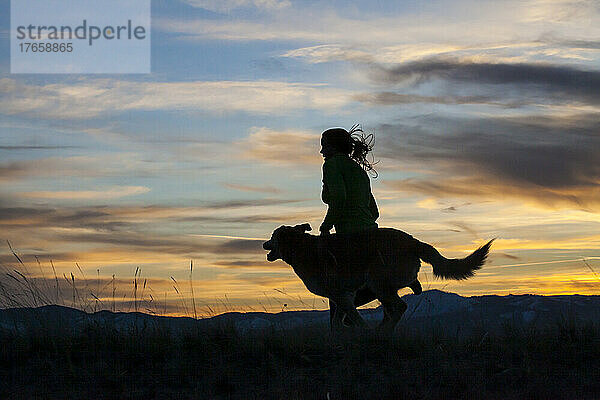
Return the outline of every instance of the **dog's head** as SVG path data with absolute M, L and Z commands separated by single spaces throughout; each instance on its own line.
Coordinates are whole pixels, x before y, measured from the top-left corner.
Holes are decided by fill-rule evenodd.
M 308 222 L 303 224 L 292 226 L 281 226 L 274 231 L 271 237 L 271 239 L 263 243 L 263 248 L 270 251 L 267 255 L 267 260 L 271 262 L 275 261 L 282 258 L 280 251 L 280 244 L 294 234 L 301 234 L 312 229 Z

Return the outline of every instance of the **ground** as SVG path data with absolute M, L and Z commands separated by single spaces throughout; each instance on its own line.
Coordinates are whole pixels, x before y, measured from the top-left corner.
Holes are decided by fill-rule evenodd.
M 566 321 L 544 331 L 528 330 L 507 325 L 502 332 L 491 334 L 484 329 L 464 337 L 446 335 L 443 329 L 433 329 L 417 334 L 399 329 L 392 335 L 379 335 L 371 331 L 348 332 L 332 336 L 325 325 L 280 330 L 270 329 L 242 333 L 227 325 L 196 330 L 175 336 L 164 330 L 128 331 L 119 332 L 108 327 L 93 326 L 81 333 L 74 334 L 38 331 L 20 335 L 4 334 L 0 338 L 0 399 L 42 398 L 47 399 L 80 398 L 109 399 L 385 399 L 409 398 L 414 399 L 595 399 L 600 398 L 600 327 L 592 325 L 576 326 Z

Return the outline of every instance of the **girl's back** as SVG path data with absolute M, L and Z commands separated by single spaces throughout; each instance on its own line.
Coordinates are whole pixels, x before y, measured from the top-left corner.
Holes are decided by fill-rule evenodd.
M 371 192 L 370 179 L 362 167 L 347 155 L 343 154 L 335 154 L 327 159 L 323 166 L 323 188 L 322 201 L 336 208 L 334 225 L 337 233 L 350 233 L 378 227 L 376 221 L 378 215 L 377 207 Z
M 332 128 L 323 132 L 321 138 L 321 153 L 325 160 L 323 167 L 323 184 L 322 199 L 328 206 L 327 214 L 319 229 L 322 234 L 328 234 L 333 227 L 340 234 L 361 232 L 377 228 L 376 220 L 379 216 L 377 206 L 371 191 L 369 177 L 365 171 L 373 171 L 373 163 L 367 160 L 368 153 L 372 150 L 373 135 L 364 136 L 360 127 L 356 124 L 350 131 L 340 128 Z

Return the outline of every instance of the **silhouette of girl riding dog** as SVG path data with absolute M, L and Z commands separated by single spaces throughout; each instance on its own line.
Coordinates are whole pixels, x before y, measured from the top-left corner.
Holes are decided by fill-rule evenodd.
M 377 257 L 374 253 L 375 246 L 371 241 L 373 232 L 379 227 L 376 221 L 379 217 L 378 207 L 372 192 L 368 172 L 372 173 L 375 179 L 378 175 L 373 166 L 378 162 L 373 160 L 372 152 L 374 145 L 374 134 L 366 135 L 359 124 L 355 124 L 349 131 L 339 127 L 327 129 L 321 134 L 321 153 L 324 159 L 323 170 L 323 187 L 321 197 L 322 201 L 328 205 L 327 213 L 319 229 L 321 236 L 330 234 L 330 230 L 334 227 L 337 234 L 345 239 L 342 243 L 346 248 L 341 250 L 348 254 L 357 251 L 367 252 L 366 257 Z M 375 299 L 375 296 L 369 289 L 358 291 L 355 300 L 355 306 L 363 305 Z M 416 295 L 422 292 L 421 284 L 417 280 L 409 286 Z M 331 315 L 335 315 L 336 307 L 335 303 L 330 302 Z M 371 154 L 371 162 L 367 159 Z M 336 241 L 338 247 L 340 242 Z
M 423 291 L 417 278 L 422 260 L 432 265 L 434 276 L 445 279 L 467 280 L 484 264 L 493 240 L 461 259 L 449 259 L 443 256 L 432 246 L 394 228 L 379 228 L 376 221 L 379 216 L 377 205 L 372 193 L 368 171 L 377 176 L 373 168 L 375 162 L 366 160 L 373 147 L 373 135 L 366 135 L 356 124 L 349 132 L 342 128 L 332 128 L 322 132 L 320 153 L 324 156 L 322 200 L 328 205 L 327 213 L 320 227 L 320 236 L 304 233 L 312 228 L 306 223 L 293 226 L 281 226 L 274 231 L 270 239 L 263 243 L 263 248 L 268 251 L 267 260 L 271 262 L 281 259 L 291 266 L 310 292 L 329 299 L 331 326 L 339 328 L 346 324 L 363 327 L 368 326 L 355 308 L 377 299 L 383 304 L 384 316 L 379 328 L 392 331 L 408 307 L 398 295 L 399 288 L 410 287 L 416 295 Z M 329 233 L 333 227 L 336 231 L 335 236 Z

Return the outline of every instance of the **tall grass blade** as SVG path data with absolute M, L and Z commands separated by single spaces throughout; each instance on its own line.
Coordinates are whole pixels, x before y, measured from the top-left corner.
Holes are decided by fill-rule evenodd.
M 193 286 L 193 281 L 192 277 L 193 271 L 193 260 L 190 260 L 190 283 L 192 302 L 193 304 L 194 318 L 197 319 L 197 313 L 195 301 Z

